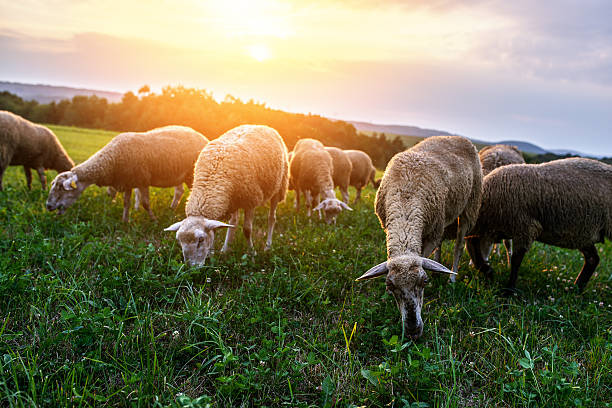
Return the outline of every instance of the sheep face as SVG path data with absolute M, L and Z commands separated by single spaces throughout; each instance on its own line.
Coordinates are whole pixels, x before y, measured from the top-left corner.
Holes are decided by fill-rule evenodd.
M 351 211 L 353 210 L 343 202 L 337 199 L 333 198 L 323 200 L 314 210 L 324 210 L 325 220 L 327 224 L 336 223 L 336 219 L 339 213 L 344 209 Z
M 176 238 L 181 245 L 185 264 L 192 266 L 199 266 L 204 265 L 206 259 L 212 250 L 214 242 L 214 230 L 218 228 L 234 226 L 218 221 L 210 220 L 200 216 L 190 216 L 184 220 L 176 223 L 165 229 L 164 231 L 176 231 Z
M 386 274 L 386 290 L 395 298 L 402 320 L 404 332 L 414 340 L 418 339 L 423 334 L 423 323 L 421 315 L 423 300 L 424 289 L 428 281 L 428 276 L 425 270 L 453 274 L 455 274 L 442 265 L 430 259 L 412 255 L 405 255 L 390 259 L 372 268 L 356 280 L 370 279 Z
M 423 268 L 420 257 L 399 257 L 388 261 L 389 272 L 386 278 L 386 288 L 387 292 L 394 296 L 398 308 L 400 312 L 405 333 L 413 339 L 417 339 L 422 335 L 423 329 L 423 323 L 421 315 L 424 289 L 428 281 L 428 276 Z
M 76 201 L 88 184 L 79 181 L 77 175 L 69 170 L 56 176 L 51 185 L 48 198 L 46 204 L 46 208 L 50 211 L 57 210 L 59 214 L 63 214 L 67 208 L 73 204 Z

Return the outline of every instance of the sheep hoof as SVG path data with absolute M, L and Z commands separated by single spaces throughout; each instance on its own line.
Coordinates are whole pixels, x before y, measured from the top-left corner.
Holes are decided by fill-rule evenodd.
M 264 252 L 266 252 L 270 250 L 271 249 L 271 245 L 266 245 L 264 249 Z

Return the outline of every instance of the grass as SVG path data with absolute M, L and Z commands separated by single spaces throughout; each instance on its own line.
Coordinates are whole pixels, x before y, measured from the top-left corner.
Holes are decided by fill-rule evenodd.
M 32 191 L 27 191 L 22 169 L 13 167 L 5 175 L 5 190 L 0 196 L 0 406 L 156 406 L 205 407 L 246 406 L 491 407 L 599 407 L 612 406 L 612 298 L 611 293 L 612 243 L 598 245 L 602 262 L 584 294 L 576 294 L 571 285 L 582 264 L 580 253 L 537 244 L 530 251 L 519 274 L 518 295 L 507 299 L 498 295 L 508 273 L 505 263 L 497 254 L 492 257 L 497 273 L 493 283 L 478 277 L 464 255 L 459 282 L 451 286 L 444 277 L 434 276 L 426 291 L 424 336 L 414 343 L 402 341 L 399 314 L 392 298 L 385 292 L 383 279 L 359 284 L 353 280 L 371 266 L 385 259 L 385 237 L 372 210 L 374 191 L 370 188 L 352 213 L 342 213 L 335 228 L 293 211 L 291 199 L 280 206 L 272 252 L 263 253 L 266 210 L 258 209 L 255 222 L 256 256 L 244 255 L 245 241 L 238 233 L 234 252 L 215 255 L 203 269 L 186 269 L 173 234 L 161 230 L 182 217 L 184 204 L 175 212 L 169 209 L 172 189 L 153 189 L 151 200 L 159 221 L 152 221 L 141 209 L 127 226 L 121 222 L 121 204 L 112 203 L 102 188 L 92 187 L 62 217 L 44 211 L 45 194 L 36 180 Z M 113 133 L 53 127 L 77 163 L 103 145 Z M 451 245 L 444 245 L 443 264 L 451 264 Z

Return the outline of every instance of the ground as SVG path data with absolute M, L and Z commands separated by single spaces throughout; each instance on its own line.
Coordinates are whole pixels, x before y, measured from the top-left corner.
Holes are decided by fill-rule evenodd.
M 402 340 L 399 314 L 392 298 L 385 291 L 384 279 L 354 282 L 365 270 L 385 259 L 385 236 L 373 211 L 374 191 L 370 185 L 354 212 L 342 212 L 335 227 L 292 210 L 292 193 L 279 210 L 272 251 L 263 253 L 266 208 L 257 210 L 255 224 L 256 255 L 245 254 L 246 244 L 240 233 L 231 254 L 215 254 L 203 269 L 185 268 L 174 234 L 162 230 L 184 216 L 184 201 L 176 211 L 169 209 L 173 189 L 152 189 L 152 207 L 159 219 L 153 222 L 142 210 L 134 212 L 130 224 L 121 223 L 121 203 L 113 203 L 102 188 L 92 187 L 62 216 L 45 211 L 46 194 L 36 180 L 28 192 L 22 168 L 11 167 L 5 175 L 5 191 L 0 193 L 0 405 L 5 406 L 243 406 L 294 406 L 443 407 L 612 406 L 612 243 L 597 245 L 602 261 L 584 293 L 579 295 L 572 284 L 583 263 L 579 252 L 536 244 L 528 254 L 519 273 L 518 294 L 507 299 L 500 294 L 509 272 L 503 257 L 493 254 L 494 280 L 489 282 L 477 274 L 464 254 L 457 283 L 449 284 L 446 276 L 433 276 L 425 293 L 424 336 L 415 342 Z M 109 140 L 115 133 L 52 126 L 74 160 L 81 162 Z M 451 244 L 446 243 L 441 261 L 451 264 Z M 218 236 L 216 248 L 220 249 L 223 236 Z

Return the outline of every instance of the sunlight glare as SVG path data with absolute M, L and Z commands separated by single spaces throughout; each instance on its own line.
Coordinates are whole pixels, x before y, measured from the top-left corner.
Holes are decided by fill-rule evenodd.
M 262 44 L 257 44 L 249 47 L 248 51 L 250 56 L 259 62 L 262 62 L 269 59 L 271 56 L 270 51 L 268 47 Z

